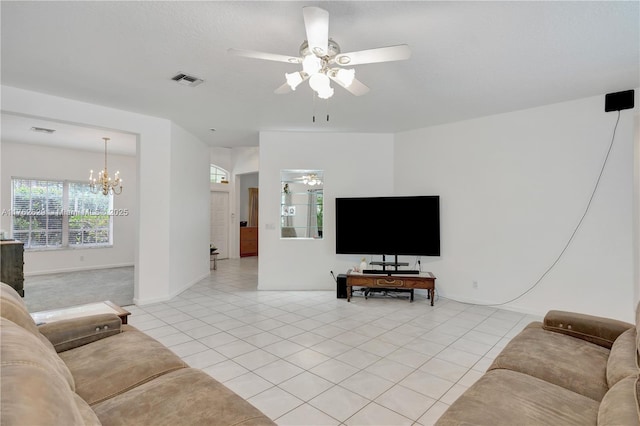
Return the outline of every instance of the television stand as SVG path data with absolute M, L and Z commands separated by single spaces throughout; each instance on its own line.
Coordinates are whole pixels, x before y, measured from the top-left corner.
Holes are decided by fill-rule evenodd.
M 395 273 L 398 274 L 418 274 L 421 272 L 418 270 L 401 270 L 397 267 L 403 266 L 407 266 L 410 264 L 407 262 L 398 262 L 398 255 L 395 256 L 395 261 L 385 261 L 385 255 L 382 255 L 382 261 L 374 261 L 370 262 L 370 265 L 382 266 L 382 269 L 366 269 L 362 271 L 365 274 L 391 275 Z M 391 266 L 394 269 L 386 269 Z
M 393 270 L 387 270 L 383 268 L 384 269 L 366 269 L 362 271 L 365 274 L 387 275 L 400 274 L 420 274 L 420 270 L 400 270 L 396 269 L 395 271 Z M 373 261 L 371 264 L 374 265 Z
M 397 290 L 398 289 L 426 289 L 431 300 L 431 306 L 434 306 L 434 294 L 436 277 L 430 272 L 425 272 L 417 274 L 409 274 L 397 273 L 382 278 L 379 274 L 366 274 L 368 273 L 359 274 L 348 272 L 347 277 L 346 289 L 347 291 L 347 302 L 350 302 L 352 291 L 352 287 L 365 287 L 379 289 Z

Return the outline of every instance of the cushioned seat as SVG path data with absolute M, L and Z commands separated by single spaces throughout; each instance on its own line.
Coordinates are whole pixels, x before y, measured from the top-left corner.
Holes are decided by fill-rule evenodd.
M 28 312 L 21 297 L 8 284 L 0 283 L 0 422 L 1 426 L 72 425 L 186 425 L 273 425 L 272 421 L 248 402 L 202 371 L 191 368 L 170 350 L 149 336 L 130 326 L 122 325 L 120 318 L 114 314 L 93 315 L 52 322 L 37 326 Z
M 540 379 L 515 371 L 497 369 L 489 371 L 467 390 L 458 400 L 454 402 L 438 422 L 438 426 L 461 425 L 485 425 L 489 426 L 502 425 L 579 425 L 583 426 L 594 424 L 598 413 L 599 403 L 589 398 L 555 385 L 550 384 Z
M 59 355 L 71 372 L 75 380 L 76 391 L 85 401 L 91 405 L 112 397 L 166 373 L 182 368 L 189 367 L 180 358 L 157 341 L 145 334 L 129 327 L 128 330 L 114 336 L 59 353 Z
M 272 424 L 256 409 L 220 383 L 211 379 L 206 373 L 195 369 L 182 369 L 167 374 L 125 393 L 98 404 L 92 406 L 104 426 L 115 425 L 168 425 L 239 425 L 246 426 Z M 178 394 L 184 395 L 180 398 L 174 398 Z M 211 419 L 216 419 L 212 424 Z
M 73 393 L 73 380 L 70 373 L 52 349 L 31 333 L 9 320 L 0 317 L 1 346 L 0 355 L 1 372 L 0 379 L 1 414 L 0 425 L 65 425 L 100 424 L 95 415 L 86 402 Z
M 618 320 L 564 311 L 549 311 L 543 321 L 529 324 L 505 346 L 484 375 L 461 395 L 443 414 L 435 424 L 439 426 L 463 425 L 518 426 L 559 425 L 640 426 L 640 392 L 638 359 L 640 355 L 640 302 L 636 310 L 636 326 Z
M 536 322 L 531 324 L 509 342 L 502 352 L 496 357 L 489 369 L 507 369 L 527 374 L 557 385 L 595 400 L 600 401 L 608 389 L 606 377 L 607 363 L 610 351 L 605 348 L 577 338 L 542 329 L 542 323 Z

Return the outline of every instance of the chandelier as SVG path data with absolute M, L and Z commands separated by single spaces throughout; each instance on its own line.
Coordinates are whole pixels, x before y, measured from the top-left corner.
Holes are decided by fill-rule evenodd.
M 350 86 L 353 82 L 355 77 L 355 69 L 333 68 L 330 67 L 332 60 L 339 51 L 339 46 L 333 40 L 329 39 L 328 43 L 329 51 L 328 55 L 321 56 L 309 49 L 308 43 L 305 41 L 301 47 L 300 52 L 303 58 L 302 63 L 303 70 L 298 72 L 290 73 L 285 73 L 287 83 L 292 90 L 295 90 L 297 86 L 305 80 L 309 80 L 309 85 L 320 99 L 327 99 L 333 96 L 334 90 L 330 84 L 331 79 L 335 80 L 337 83 L 346 88 Z M 349 62 L 347 57 L 345 63 L 337 61 L 340 65 L 345 65 Z
M 322 185 L 322 180 L 315 174 L 312 174 L 308 175 L 304 175 L 302 178 L 303 184 L 311 186 Z
M 93 170 L 90 171 L 89 185 L 92 193 L 102 192 L 105 196 L 111 193 L 112 194 L 118 195 L 122 192 L 123 186 L 123 181 L 119 176 L 119 171 L 116 171 L 113 179 L 109 176 L 107 168 L 107 143 L 111 138 L 103 137 L 105 148 L 105 160 L 104 169 L 100 171 L 97 179 L 93 177 Z

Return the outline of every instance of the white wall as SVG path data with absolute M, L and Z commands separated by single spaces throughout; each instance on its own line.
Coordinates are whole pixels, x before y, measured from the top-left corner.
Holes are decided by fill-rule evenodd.
M 172 181 L 177 175 L 176 170 L 171 168 L 172 136 L 171 122 L 168 120 L 44 94 L 2 85 L 2 110 L 6 112 L 44 118 L 68 123 L 122 131 L 138 135 L 137 157 L 138 185 L 138 198 L 136 224 L 137 229 L 135 253 L 135 279 L 134 302 L 138 304 L 145 304 L 169 299 L 176 287 L 170 283 L 170 273 L 173 262 L 178 261 L 171 258 L 169 249 L 183 249 L 183 256 L 193 256 L 198 260 L 202 249 L 194 244 L 172 247 L 171 235 L 172 221 L 182 221 L 184 216 L 172 217 L 171 213 L 169 192 L 172 185 Z M 191 271 L 182 278 L 183 282 L 192 282 L 200 271 Z M 199 224 L 208 236 L 208 214 L 207 220 Z M 187 182 L 198 188 L 199 182 Z M 201 216 L 196 216 L 193 220 L 202 220 Z
M 129 209 L 129 216 L 113 216 L 113 246 L 106 248 L 47 250 L 26 250 L 24 269 L 26 275 L 30 275 L 134 265 L 134 259 L 137 207 L 137 199 L 136 158 L 132 156 L 109 155 L 109 164 L 113 170 L 119 170 L 126 183 L 122 194 L 114 196 L 114 209 Z M 11 209 L 11 177 L 33 178 L 56 180 L 88 181 L 88 169 L 100 167 L 104 160 L 103 153 L 3 142 L 0 147 L 2 151 L 0 202 L 0 209 Z M 11 228 L 11 216 L 2 216 L 0 227 L 8 232 Z
M 441 195 L 441 230 L 442 254 L 440 258 L 423 259 L 423 270 L 432 270 L 437 277 L 437 291 L 442 296 L 473 303 L 501 303 L 516 297 L 530 288 L 553 263 L 570 237 L 585 209 L 609 146 L 617 113 L 604 113 L 604 95 L 570 102 L 396 134 L 395 165 L 395 193 L 430 193 Z M 632 240 L 633 142 L 633 111 L 622 111 L 614 146 L 591 208 L 573 242 L 556 266 L 530 293 L 506 305 L 510 309 L 539 314 L 551 309 L 573 310 L 633 321 L 634 303 Z M 478 289 L 471 288 L 474 280 L 478 282 Z
M 634 116 L 634 152 L 633 156 L 634 160 L 634 208 L 633 212 L 634 222 L 634 248 L 635 261 L 634 284 L 635 282 L 634 306 L 640 302 L 640 108 L 636 108 Z M 635 105 L 640 105 L 640 90 L 635 90 Z
M 209 275 L 210 205 L 209 191 L 210 187 L 209 148 L 198 139 L 179 126 L 172 124 L 171 129 L 171 177 L 170 200 L 171 220 L 170 231 L 170 257 L 171 261 L 169 290 L 171 298 Z
M 270 132 L 260 132 L 259 265 L 258 288 L 262 290 L 334 290 L 336 285 L 329 272 L 344 273 L 352 266 L 359 263 L 359 256 L 335 255 L 335 197 L 389 195 L 393 192 L 393 134 L 333 133 Z M 324 214 L 323 239 L 280 239 L 280 172 L 284 169 L 305 169 L 324 170 Z
M 232 168 L 232 161 L 231 156 L 232 150 L 228 148 L 217 148 L 211 147 L 209 152 L 210 156 L 210 163 L 231 172 Z M 231 176 L 227 176 L 227 180 L 231 178 Z

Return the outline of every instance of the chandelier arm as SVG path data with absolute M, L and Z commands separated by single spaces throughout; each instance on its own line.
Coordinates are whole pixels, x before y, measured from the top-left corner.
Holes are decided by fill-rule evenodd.
M 108 158 L 107 143 L 111 138 L 103 137 L 105 147 L 104 150 L 105 163 L 104 168 L 99 174 L 98 180 L 93 178 L 93 171 L 91 171 L 89 182 L 90 191 L 95 194 L 101 191 L 105 197 L 111 193 L 117 195 L 121 193 L 123 189 L 122 185 L 122 181 L 119 176 L 119 170 L 114 176 L 113 180 L 109 177 L 108 170 Z

